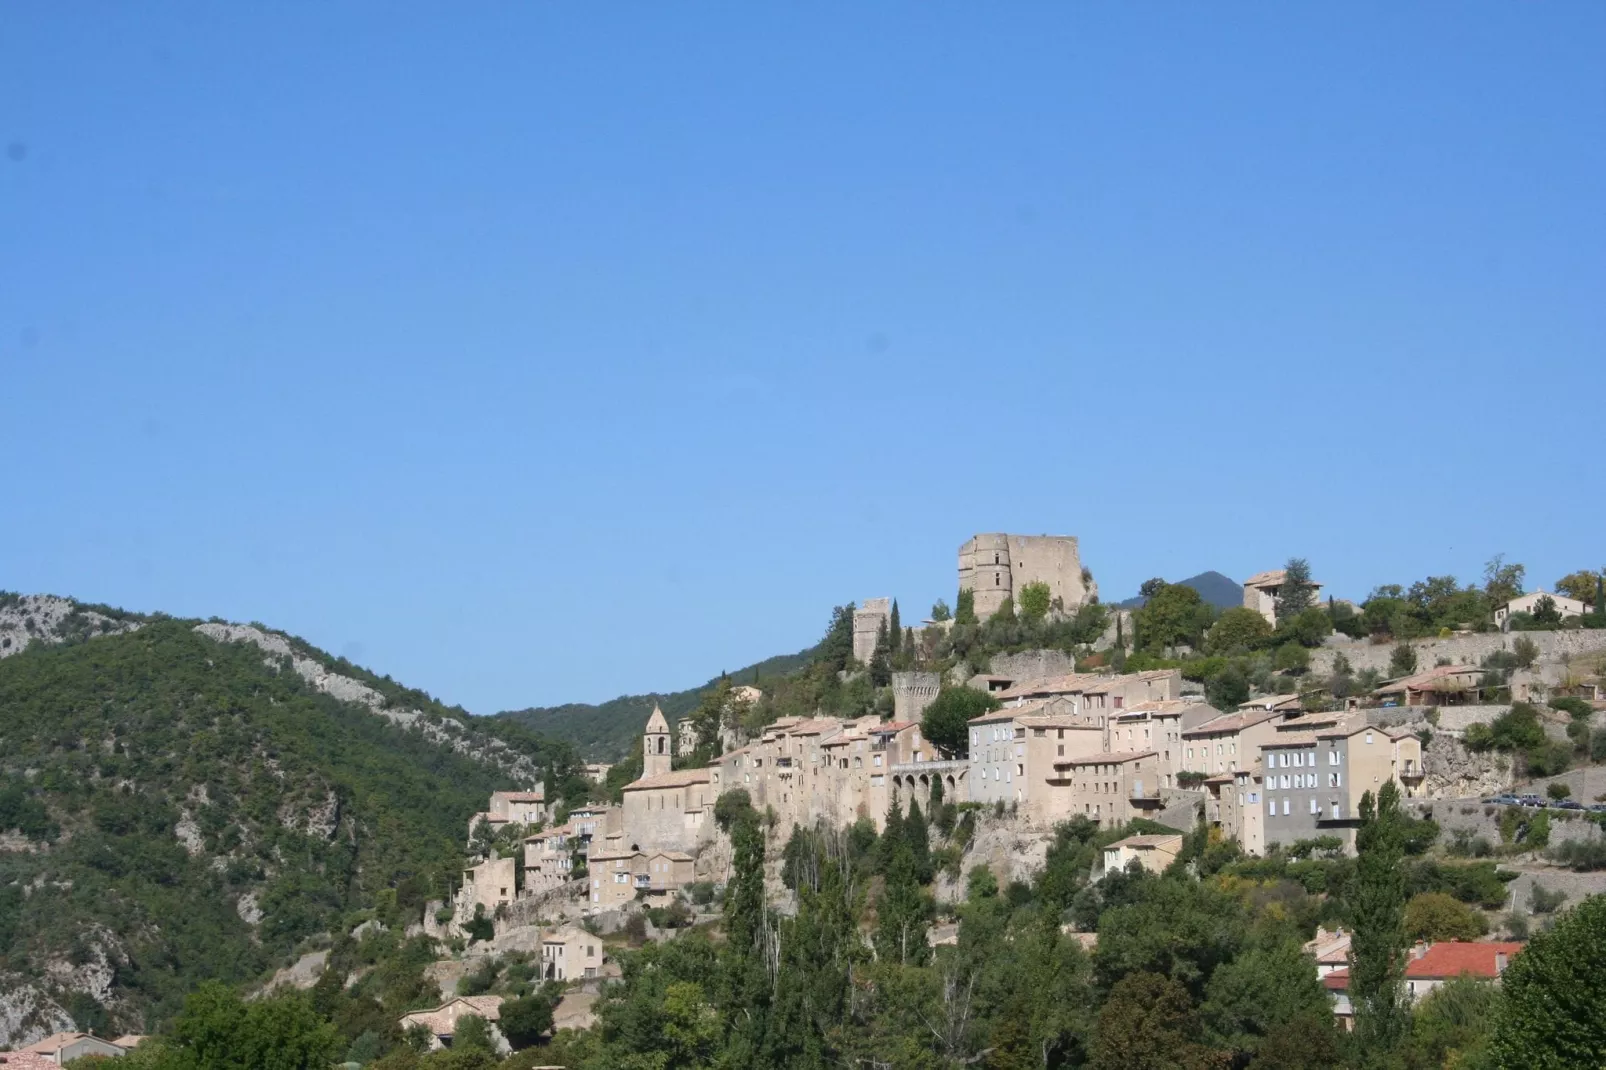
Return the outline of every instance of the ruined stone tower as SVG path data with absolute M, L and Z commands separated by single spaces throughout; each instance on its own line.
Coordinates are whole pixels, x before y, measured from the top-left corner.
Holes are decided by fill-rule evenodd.
M 1006 598 L 1015 599 L 1021 588 L 1030 583 L 1041 582 L 1048 584 L 1051 599 L 1058 599 L 1066 612 L 1073 612 L 1084 604 L 1096 600 L 1099 591 L 1090 574 L 1084 578 L 1077 537 L 1068 536 L 1029 536 L 994 533 L 976 535 L 961 546 L 958 555 L 959 589 L 973 591 L 975 614 L 983 621 L 998 610 Z
M 906 671 L 892 673 L 892 687 L 894 703 L 893 720 L 898 721 L 919 720 L 928 706 L 935 701 L 940 689 L 941 676 L 933 672 Z
M 853 656 L 861 663 L 867 665 L 875 651 L 881 624 L 890 622 L 890 599 L 885 597 L 865 599 L 853 613 Z
M 656 702 L 653 711 L 646 725 L 643 743 L 643 768 L 642 777 L 646 778 L 672 771 L 673 752 L 670 741 L 670 730 L 667 721 Z

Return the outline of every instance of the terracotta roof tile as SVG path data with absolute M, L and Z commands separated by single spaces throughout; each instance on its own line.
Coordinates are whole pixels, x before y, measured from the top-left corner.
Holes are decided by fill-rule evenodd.
M 1525 944 L 1513 942 L 1471 942 L 1445 941 L 1430 945 L 1420 958 L 1413 957 L 1407 960 L 1405 976 L 1407 980 L 1449 979 L 1465 974 L 1492 979 L 1499 976 L 1497 955 L 1504 954 L 1508 961 L 1523 950 Z

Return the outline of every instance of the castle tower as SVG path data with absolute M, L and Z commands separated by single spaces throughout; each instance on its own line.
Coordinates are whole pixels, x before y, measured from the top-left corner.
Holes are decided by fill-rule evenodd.
M 653 711 L 646 725 L 643 743 L 643 778 L 650 777 L 671 771 L 673 753 L 670 741 L 670 730 L 667 721 L 656 702 Z

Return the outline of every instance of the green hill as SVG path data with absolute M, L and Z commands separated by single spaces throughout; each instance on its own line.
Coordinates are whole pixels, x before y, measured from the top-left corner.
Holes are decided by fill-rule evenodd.
M 553 790 L 584 794 L 573 747 L 544 740 L 511 722 L 473 718 L 284 636 L 249 629 L 168 619 L 136 618 L 137 630 L 51 644 L 49 635 L 0 660 L 0 1005 L 0 1045 L 62 1028 L 146 1032 L 170 1017 L 187 991 L 206 978 L 246 982 L 282 965 L 300 943 L 370 909 L 393 926 L 415 920 L 457 869 L 469 819 L 492 791 L 544 779 Z
M 573 743 L 588 760 L 613 762 L 625 758 L 656 702 L 671 722 L 695 709 L 702 694 L 720 679 L 715 677 L 703 685 L 679 692 L 621 696 L 601 704 L 572 703 L 551 707 L 535 707 L 499 713 L 498 718 L 520 724 L 539 733 Z M 817 648 L 812 647 L 794 654 L 775 656 L 728 674 L 733 682 L 763 687 L 765 679 L 789 674 L 807 665 Z

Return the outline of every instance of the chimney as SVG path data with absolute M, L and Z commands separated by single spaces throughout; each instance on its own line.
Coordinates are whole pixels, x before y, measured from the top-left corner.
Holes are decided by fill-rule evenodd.
M 1495 965 L 1497 976 L 1503 974 L 1508 962 L 1508 954 L 1504 951 L 1497 951 L 1495 954 Z
M 1411 957 L 1415 960 L 1421 960 L 1431 945 L 1427 941 L 1418 940 L 1414 945 L 1411 952 Z

